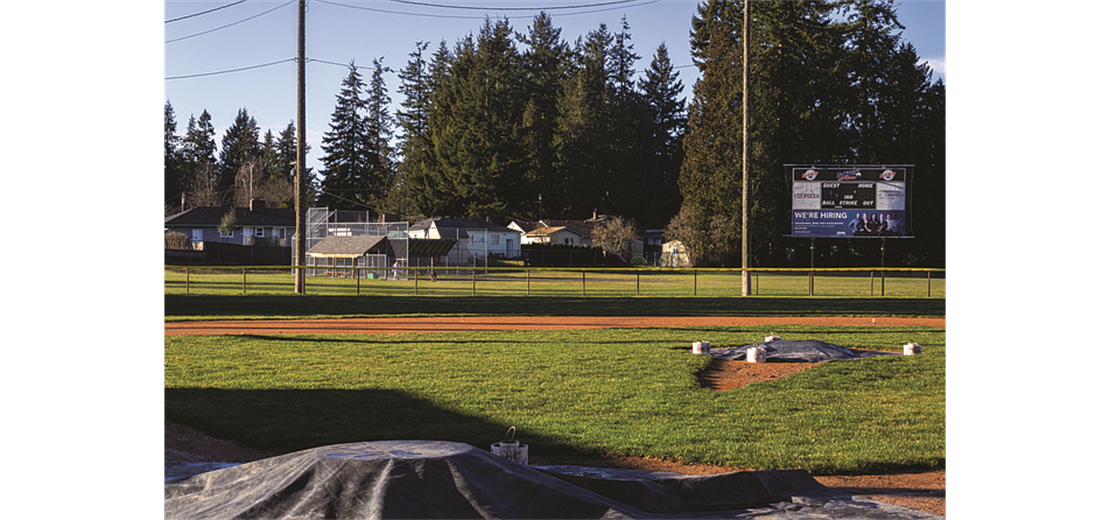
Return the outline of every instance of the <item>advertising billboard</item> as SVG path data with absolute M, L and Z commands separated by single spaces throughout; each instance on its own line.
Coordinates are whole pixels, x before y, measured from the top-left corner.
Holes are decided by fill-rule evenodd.
M 914 165 L 881 166 L 865 165 L 816 166 L 810 165 L 784 165 L 792 180 L 791 237 L 844 238 L 905 238 L 909 236 L 909 180 Z

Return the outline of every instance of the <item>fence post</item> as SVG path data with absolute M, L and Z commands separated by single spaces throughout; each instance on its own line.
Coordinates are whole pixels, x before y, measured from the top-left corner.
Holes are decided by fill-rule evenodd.
M 418 296 L 418 286 L 419 270 L 418 269 L 414 270 L 413 269 L 414 279 L 414 296 Z
M 472 296 L 476 296 L 476 269 L 472 269 Z
M 530 270 L 526 269 L 526 296 L 530 296 Z
M 242 269 L 243 281 L 242 285 L 243 287 L 243 293 L 245 296 L 247 292 L 246 283 L 246 269 L 244 268 Z
M 636 295 L 640 297 L 640 274 L 638 271 L 636 274 Z
M 694 268 L 693 275 L 694 280 L 693 285 L 693 295 L 696 296 L 697 294 L 697 272 Z
M 874 295 L 874 270 L 870 270 L 870 296 L 873 297 Z
M 190 286 L 190 271 L 187 267 L 185 270 L 186 276 L 186 292 L 187 296 L 189 294 Z
M 927 297 L 931 297 L 931 271 L 927 271 Z
M 582 272 L 582 296 L 585 297 L 586 293 L 586 272 L 584 269 Z M 596 256 L 595 254 L 595 258 L 596 260 Z
M 356 279 L 356 296 L 360 295 L 360 270 L 356 268 L 354 271 L 354 275 Z

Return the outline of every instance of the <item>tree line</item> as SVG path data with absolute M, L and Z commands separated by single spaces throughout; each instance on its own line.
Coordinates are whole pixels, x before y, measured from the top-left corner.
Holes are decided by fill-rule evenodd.
M 869 265 L 879 264 L 884 244 L 892 250 L 888 260 L 903 264 L 944 266 L 945 185 L 944 86 L 921 61 L 912 45 L 902 40 L 893 0 L 839 0 L 798 2 L 750 1 L 749 44 L 749 222 L 751 266 L 782 265 L 809 255 L 809 240 L 783 238 L 790 233 L 791 180 L 783 164 L 915 164 L 910 203 L 915 239 L 886 243 L 876 240 L 822 239 L 822 265 L 846 263 L 865 256 Z M 680 175 L 682 209 L 670 228 L 670 236 L 683 236 L 703 265 L 739 265 L 741 221 L 742 91 L 743 1 L 707 0 L 700 5 L 692 24 L 691 49 L 702 75 L 694 89 L 694 98 L 689 109 L 689 132 L 683 140 L 685 156 Z
M 212 117 L 206 109 L 197 117 L 190 115 L 184 135 L 178 135 L 176 115 L 171 103 L 167 101 L 164 107 L 165 150 L 164 155 L 164 191 L 165 211 L 167 215 L 195 207 L 233 205 L 243 207 L 248 206 L 251 198 L 263 198 L 276 206 L 294 207 L 294 188 L 292 170 L 296 160 L 296 131 L 292 121 L 276 137 L 269 129 L 262 137 L 256 121 L 245 108 L 239 110 L 233 123 L 223 134 L 218 154 Z
M 688 107 L 666 45 L 657 45 L 649 66 L 638 75 L 633 65 L 638 59 L 627 19 L 615 31 L 604 24 L 569 44 L 545 12 L 536 16 L 523 34 L 504 21 L 489 20 L 453 45 L 417 42 L 404 67 L 398 70 L 400 107 L 393 115 L 381 58 L 364 68 L 350 62 L 322 145 L 321 170 L 310 191 L 317 205 L 400 215 L 485 218 L 493 220 L 584 219 L 596 212 L 621 216 L 643 228 L 667 228 L 668 238 L 682 238 L 703 265 L 738 265 L 740 228 L 742 1 L 706 0 L 692 21 L 690 43 L 700 75 Z M 944 89 L 901 35 L 892 0 L 833 0 L 800 2 L 752 2 L 749 94 L 752 266 L 784 263 L 791 249 L 809 248 L 789 235 L 790 183 L 782 164 L 915 163 L 912 198 L 916 235 L 902 261 L 944 263 Z M 189 206 L 234 198 L 238 203 L 247 184 L 287 194 L 271 201 L 292 200 L 291 164 L 295 157 L 295 134 L 292 122 L 279 136 L 258 137 L 258 127 L 243 108 L 225 134 L 217 159 L 210 117 L 205 110 L 178 138 L 171 105 L 166 103 L 166 197 L 193 193 Z M 837 254 L 870 255 L 874 245 L 846 239 Z M 203 199 L 205 186 L 218 198 Z

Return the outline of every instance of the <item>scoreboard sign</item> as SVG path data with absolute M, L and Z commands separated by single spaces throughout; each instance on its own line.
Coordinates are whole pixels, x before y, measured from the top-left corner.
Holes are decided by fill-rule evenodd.
M 787 173 L 791 176 L 793 185 L 792 216 L 792 237 L 907 237 L 907 206 L 909 178 L 913 165 L 900 165 L 895 167 L 875 166 L 812 166 L 786 165 Z

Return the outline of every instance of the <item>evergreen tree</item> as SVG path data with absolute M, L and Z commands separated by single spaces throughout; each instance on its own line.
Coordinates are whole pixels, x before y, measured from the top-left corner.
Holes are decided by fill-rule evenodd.
M 773 258 L 784 242 L 780 237 L 789 232 L 790 179 L 783 174 L 783 163 L 905 163 L 918 154 L 931 155 L 930 146 L 943 146 L 942 132 L 925 129 L 926 114 L 936 114 L 929 105 L 938 101 L 925 95 L 929 88 L 928 75 L 910 46 L 902 45 L 891 0 L 852 0 L 817 2 L 752 2 L 749 90 L 749 144 L 751 254 L 756 266 Z M 684 207 L 689 204 L 703 227 L 713 215 L 728 216 L 732 225 L 739 225 L 740 207 L 728 208 L 727 199 L 739 196 L 740 120 L 729 123 L 730 108 L 740 104 L 739 78 L 730 83 L 728 69 L 739 70 L 743 7 L 740 1 L 710 0 L 702 5 L 692 27 L 692 50 L 703 73 L 690 108 L 690 133 L 685 142 L 686 159 L 682 172 Z M 715 261 L 731 263 L 740 257 L 734 248 Z M 872 244 L 857 247 L 848 243 L 850 249 L 867 250 Z M 712 192 L 729 194 L 723 198 Z
M 558 116 L 559 95 L 562 84 L 566 80 L 571 50 L 561 36 L 561 30 L 553 25 L 550 16 L 542 11 L 534 19 L 528 35 L 518 35 L 518 40 L 527 45 L 524 55 L 525 90 L 527 98 L 523 122 L 523 129 L 527 153 L 526 176 L 531 180 L 536 191 L 536 211 L 528 215 L 537 220 L 543 217 L 543 194 L 550 196 L 557 192 L 559 181 L 554 167 L 555 155 L 553 144 Z
M 519 175 L 525 164 L 525 150 L 520 124 L 525 104 L 520 58 L 507 19 L 495 23 L 487 19 L 476 38 L 470 37 L 460 40 L 452 57 L 450 71 L 435 98 L 436 105 L 429 118 L 430 161 L 423 167 L 435 180 L 434 192 L 441 199 L 432 214 L 476 218 L 504 218 L 525 213 L 528 199 L 528 182 Z
M 686 99 L 680 97 L 683 85 L 671 63 L 666 45 L 660 44 L 652 61 L 639 85 L 650 119 L 650 150 L 649 161 L 645 166 L 645 188 L 644 200 L 651 201 L 652 211 L 645 211 L 641 220 L 647 228 L 662 228 L 669 218 L 678 213 L 681 200 L 678 185 L 678 177 L 683 158 L 682 141 L 687 131 Z
M 416 205 L 416 197 L 419 192 L 415 165 L 423 161 L 427 154 L 427 128 L 428 114 L 431 108 L 432 87 L 429 70 L 429 64 L 423 55 L 430 43 L 421 41 L 416 43 L 416 49 L 409 54 L 410 59 L 403 70 L 397 72 L 401 82 L 398 91 L 404 98 L 396 115 L 397 126 L 400 131 L 400 141 L 399 152 L 401 159 L 397 166 L 395 187 L 389 194 L 383 208 L 385 212 L 410 216 L 415 216 L 419 211 Z
M 325 155 L 320 159 L 323 164 L 319 203 L 335 209 L 379 210 L 381 203 L 381 194 L 389 188 L 388 184 L 383 185 L 384 169 L 388 167 L 379 147 L 377 130 L 381 121 L 371 121 L 367 114 L 370 110 L 370 103 L 363 95 L 365 85 L 356 65 L 352 62 L 339 94 L 329 130 L 323 137 L 323 148 Z M 381 67 L 379 60 L 374 60 L 376 82 L 380 82 Z
M 176 133 L 177 125 L 174 110 L 171 104 L 167 99 L 164 108 L 164 199 L 168 212 L 176 212 L 181 210 L 179 200 L 182 194 L 186 190 L 188 169 L 186 165 L 182 149 L 182 138 Z
M 607 61 L 613 38 L 603 22 L 599 28 L 589 33 L 585 41 L 580 38 L 576 40 L 570 73 L 559 100 L 559 112 L 553 143 L 555 154 L 555 167 L 560 184 L 555 192 L 544 199 L 545 212 L 550 208 L 552 218 L 580 218 L 597 210 L 605 211 L 604 204 L 612 179 L 611 134 L 611 94 Z
M 219 158 L 217 186 L 220 191 L 232 192 L 236 187 L 235 182 L 241 167 L 250 164 L 253 160 L 261 155 L 261 148 L 259 142 L 259 129 L 254 118 L 249 115 L 246 108 L 241 108 L 238 112 L 233 124 L 226 130 L 221 142 Z
M 396 162 L 390 142 L 393 134 L 393 119 L 389 112 L 390 99 L 383 74 L 390 70 L 382 66 L 381 59 L 375 59 L 372 64 L 373 70 L 367 90 L 366 106 L 367 110 L 366 120 L 369 143 L 369 161 L 366 182 L 366 192 L 364 196 L 371 206 L 380 212 L 389 193 L 393 189 L 396 175 Z
M 220 192 L 217 186 L 216 167 L 216 154 L 215 131 L 211 121 L 211 115 L 204 109 L 198 119 L 190 115 L 181 149 L 186 179 L 187 207 L 223 205 L 230 195 L 228 192 Z
M 452 205 L 449 201 L 453 196 L 450 184 L 436 165 L 438 160 L 431 130 L 433 125 L 432 121 L 442 117 L 439 109 L 449 89 L 453 57 L 445 42 L 441 41 L 430 61 L 424 65 L 421 47 L 413 56 L 403 78 L 406 99 L 403 104 L 405 114 L 401 117 L 403 162 L 399 169 L 401 173 L 400 185 L 393 206 L 397 212 L 414 215 L 444 215 L 444 209 Z
M 697 261 L 712 264 L 725 264 L 739 257 L 713 248 L 714 244 L 708 239 L 710 223 L 714 217 L 732 217 L 741 215 L 741 186 L 742 112 L 737 109 L 741 95 L 741 78 L 733 71 L 742 70 L 741 48 L 736 45 L 736 28 L 727 17 L 707 21 L 702 28 L 705 41 L 698 54 L 703 75 L 694 86 L 694 97 L 689 109 L 689 132 L 684 141 L 685 158 L 680 171 L 679 184 L 683 199 L 682 208 L 684 236 L 697 242 L 685 245 Z M 739 243 L 739 229 L 728 229 L 722 238 L 724 243 Z M 712 16 L 720 17 L 724 10 L 714 10 Z M 716 7 L 712 1 L 706 8 Z
M 191 114 L 187 125 L 187 129 L 182 144 L 182 154 L 187 167 L 191 170 L 207 167 L 214 168 L 216 164 L 216 154 L 215 131 L 211 121 L 211 117 L 207 110 L 203 110 L 199 118 L 194 118 Z

